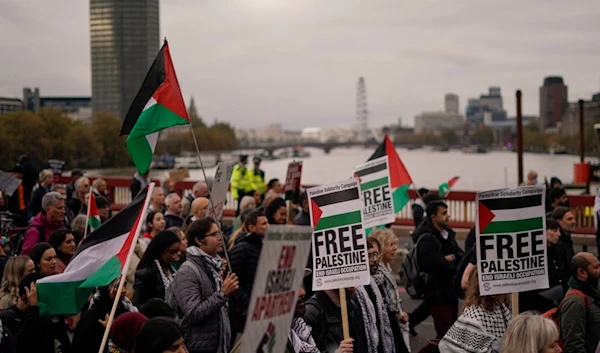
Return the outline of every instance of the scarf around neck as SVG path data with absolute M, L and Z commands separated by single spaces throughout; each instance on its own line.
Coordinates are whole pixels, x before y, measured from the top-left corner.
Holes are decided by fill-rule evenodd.
M 310 329 L 302 318 L 298 317 L 293 319 L 289 336 L 289 339 L 296 352 L 297 353 L 320 353 L 313 338 Z
M 390 353 L 394 352 L 394 340 L 387 312 L 385 310 L 385 303 L 375 280 L 371 277 L 371 281 L 369 285 L 375 297 L 374 303 L 370 297 L 365 286 L 356 287 L 357 291 L 357 297 L 360 304 L 361 312 L 363 317 L 365 330 L 367 338 L 368 353 L 377 353 L 380 342 L 383 349 L 383 353 Z
M 155 259 L 154 261 L 157 267 L 161 277 L 164 286 L 165 294 L 168 293 L 168 288 L 170 285 L 172 281 L 172 279 L 168 277 L 165 273 L 163 268 L 158 259 Z M 164 300 L 167 298 L 160 298 Z M 175 271 L 174 268 L 173 271 Z
M 220 256 L 211 256 L 196 246 L 191 246 L 187 248 L 187 253 L 188 253 L 194 256 L 198 256 L 202 258 L 209 266 L 211 274 L 212 275 L 216 285 L 217 291 L 221 290 L 222 282 L 222 278 L 221 274 L 222 270 L 222 260 Z
M 568 282 L 569 287 L 575 289 L 582 291 L 585 294 L 595 299 L 600 299 L 599 295 L 598 290 L 594 288 L 588 284 L 579 280 L 575 277 L 571 276 Z

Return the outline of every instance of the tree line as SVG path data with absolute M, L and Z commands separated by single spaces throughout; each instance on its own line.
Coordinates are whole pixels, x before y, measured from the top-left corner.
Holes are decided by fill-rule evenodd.
M 26 111 L 11 112 L 0 116 L 0 170 L 10 170 L 23 154 L 27 154 L 30 160 L 37 165 L 45 166 L 48 159 L 65 160 L 65 169 L 78 168 L 118 168 L 132 165 L 129 154 L 125 147 L 126 136 L 120 136 L 122 121 L 118 116 L 107 112 L 100 112 L 94 116 L 90 124 L 72 119 L 61 111 L 53 108 L 43 108 L 37 113 Z M 233 128 L 228 123 L 216 122 L 208 127 L 198 116 L 193 116 L 194 132 L 202 150 L 231 150 L 237 146 Z M 156 153 L 168 153 L 177 155 L 185 151 L 195 151 L 192 135 L 188 131 L 184 133 L 170 133 L 166 139 L 158 141 Z

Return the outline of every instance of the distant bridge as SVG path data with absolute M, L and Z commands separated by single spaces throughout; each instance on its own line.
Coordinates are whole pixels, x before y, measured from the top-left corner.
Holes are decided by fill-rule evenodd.
M 244 143 L 242 142 L 238 144 L 238 149 L 258 149 L 263 150 L 268 154 L 273 154 L 276 150 L 283 149 L 290 149 L 298 146 L 322 149 L 327 154 L 333 149 L 337 148 L 360 147 L 367 147 L 369 148 L 376 147 L 380 142 L 373 139 L 366 142 L 358 142 L 354 141 L 344 142 L 312 142 L 308 141 L 300 142 L 276 142 L 270 143 L 266 142 L 252 143 Z

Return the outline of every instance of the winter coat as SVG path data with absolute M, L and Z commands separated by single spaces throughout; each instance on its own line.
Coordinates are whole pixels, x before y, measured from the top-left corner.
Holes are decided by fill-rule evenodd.
M 139 308 L 150 299 L 155 298 L 159 298 L 165 300 L 165 287 L 159 270 L 155 262 L 151 261 L 148 265 L 141 267 L 139 265 L 135 273 L 134 294 L 132 301 L 135 306 Z
M 35 245 L 39 243 L 40 235 L 38 229 L 40 227 L 44 229 L 45 242 L 48 242 L 51 235 L 53 233 L 57 230 L 66 228 L 63 221 L 59 221 L 55 223 L 51 223 L 43 212 L 41 212 L 32 220 L 31 225 L 27 230 L 24 236 L 22 250 L 21 255 L 28 255 L 31 250 Z
M 49 353 L 55 353 L 55 340 L 60 342 L 61 346 L 61 352 L 66 353 L 71 353 L 71 347 L 64 322 L 62 317 L 55 318 L 51 318 L 44 316 L 40 316 L 39 311 L 39 307 L 29 306 L 26 311 L 25 320 L 21 329 L 17 336 L 16 350 L 18 353 L 22 352 Z M 57 323 L 52 321 L 57 319 Z
M 215 281 L 210 271 L 209 266 L 202 257 L 188 254 L 188 263 L 198 269 L 199 277 L 194 269 L 187 265 L 180 267 L 180 270 L 171 285 L 171 290 L 177 304 L 176 310 L 181 318 L 182 327 L 185 332 L 184 339 L 187 347 L 191 353 L 220 353 L 229 352 L 230 332 L 229 316 L 223 314 L 222 308 L 227 304 L 228 299 L 221 291 L 217 291 Z M 223 347 L 224 341 L 227 347 Z
M 572 277 L 569 282 L 569 286 L 574 289 L 580 289 L 585 295 L 585 299 L 576 294 L 566 295 L 559 307 L 558 313 L 560 326 L 559 330 L 564 343 L 564 353 L 594 353 L 600 341 L 600 298 L 596 289 Z
M 242 237 L 236 243 L 229 254 L 229 258 L 232 270 L 237 276 L 239 280 L 239 290 L 237 293 L 237 299 L 233 300 L 234 308 L 242 312 L 248 308 L 255 276 L 263 243 L 262 238 L 258 235 L 253 233 Z M 245 319 L 245 314 L 238 317 Z
M 339 343 L 343 340 L 343 334 L 341 318 L 341 309 L 333 303 L 324 291 L 320 291 L 305 302 L 306 312 L 304 318 L 306 324 L 312 328 L 311 333 L 318 347 L 321 352 L 333 353 L 339 347 Z M 350 336 L 354 339 L 354 352 L 368 352 L 366 335 L 360 307 L 355 301 L 348 298 L 347 303 Z
M 420 232 L 419 237 L 423 237 L 418 246 L 418 263 L 421 270 L 429 275 L 428 285 L 428 289 L 426 293 L 426 298 L 435 302 L 454 302 L 457 298 L 453 285 L 453 279 L 457 270 L 457 266 L 464 254 L 463 250 L 457 244 L 454 231 L 449 228 L 445 229 L 448 233 L 448 237 L 444 239 L 439 231 L 431 224 L 429 219 L 423 221 L 415 233 Z M 454 261 L 450 262 L 445 259 L 445 256 L 453 254 L 455 257 Z
M 166 225 L 165 229 L 171 228 L 172 227 L 176 227 L 181 228 L 183 224 L 184 220 L 183 218 L 175 215 L 170 214 L 167 212 L 164 216 L 165 221 Z

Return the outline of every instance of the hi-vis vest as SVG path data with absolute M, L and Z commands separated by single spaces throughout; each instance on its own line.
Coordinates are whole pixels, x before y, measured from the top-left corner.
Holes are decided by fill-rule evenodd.
M 240 165 L 236 164 L 232 173 L 231 180 L 231 192 L 234 199 L 239 199 L 240 193 L 247 193 L 253 190 L 253 182 L 251 173 L 247 168 Z
M 267 186 L 264 179 L 264 171 L 260 170 L 261 169 L 257 170 L 251 169 L 253 170 L 249 170 L 249 174 L 251 179 L 252 179 L 253 189 L 254 190 L 258 191 L 261 195 L 264 195 L 267 189 Z

